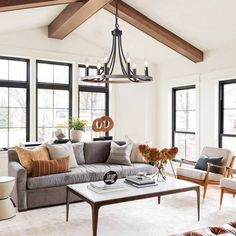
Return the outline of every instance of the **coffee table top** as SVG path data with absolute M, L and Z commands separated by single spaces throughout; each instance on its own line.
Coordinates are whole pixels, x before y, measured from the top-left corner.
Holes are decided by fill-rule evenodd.
M 189 182 L 169 177 L 165 182 L 158 182 L 158 185 L 156 186 L 141 188 L 137 188 L 124 183 L 124 179 L 120 179 L 116 182 L 125 184 L 125 190 L 116 191 L 112 192 L 104 193 L 96 193 L 86 187 L 91 183 L 84 183 L 68 185 L 69 188 L 75 192 L 79 196 L 87 200 L 92 203 L 107 202 L 127 198 L 125 199 L 132 198 L 141 199 L 147 196 L 151 197 L 153 193 L 153 197 L 157 195 L 165 195 L 197 189 L 199 185 Z
M 13 181 L 15 181 L 15 178 L 10 176 L 0 176 L 0 183 L 5 183 Z

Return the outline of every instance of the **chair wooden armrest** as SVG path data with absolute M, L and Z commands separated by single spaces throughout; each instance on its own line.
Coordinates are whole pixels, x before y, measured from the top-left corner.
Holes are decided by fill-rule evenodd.
M 180 164 L 179 167 L 181 167 L 183 163 L 186 163 L 184 162 L 189 163 L 194 163 L 194 164 L 198 162 L 196 160 L 188 159 L 181 158 Z
M 223 175 L 225 176 L 226 175 L 227 167 L 225 166 L 216 165 L 211 163 L 206 163 L 208 164 L 207 173 L 208 171 L 207 175 L 208 175 L 211 169 L 211 167 L 215 167 L 221 169 L 225 170 L 224 171 Z

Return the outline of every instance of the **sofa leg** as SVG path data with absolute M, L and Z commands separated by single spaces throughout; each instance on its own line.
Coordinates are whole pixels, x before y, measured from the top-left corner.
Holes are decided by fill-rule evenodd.
M 224 193 L 224 189 L 222 187 L 221 189 L 220 202 L 220 208 L 221 210 L 223 199 Z

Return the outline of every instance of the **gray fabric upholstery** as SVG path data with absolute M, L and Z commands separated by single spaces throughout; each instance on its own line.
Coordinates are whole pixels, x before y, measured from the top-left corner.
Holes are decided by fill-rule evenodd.
M 139 172 L 146 172 L 150 174 L 154 173 L 154 169 L 151 165 L 139 163 L 134 164 L 131 166 L 127 166 L 112 164 L 99 163 L 97 164 L 90 164 L 80 165 L 79 167 L 71 169 L 70 172 L 51 175 L 42 176 L 36 177 L 28 177 L 27 185 L 28 189 L 33 189 L 48 188 L 58 186 L 64 186 L 70 184 L 80 183 L 87 182 L 103 180 L 103 176 L 104 176 L 106 172 L 112 170 L 117 172 L 119 178 L 123 178 L 129 175 L 133 175 Z
M 86 164 L 99 163 L 105 163 L 107 160 L 110 153 L 110 141 L 97 141 L 95 142 L 88 142 L 84 143 L 84 150 L 85 160 Z M 125 142 L 115 142 L 120 145 L 126 144 L 125 143 Z
M 8 162 L 14 162 L 12 161 L 20 162 L 18 156 L 18 155 L 15 149 L 9 149 L 8 152 Z
M 62 186 L 58 187 L 55 187 L 38 189 L 30 190 L 27 191 L 28 203 L 27 209 L 31 209 L 39 207 L 56 205 L 60 204 L 64 204 L 66 201 L 66 186 Z M 74 202 L 82 200 L 77 196 L 73 194 L 69 194 L 69 195 L 70 202 Z
M 78 164 L 85 164 L 84 149 L 84 143 L 73 143 L 72 145 L 74 152 L 77 163 Z
M 11 197 L 18 209 L 18 210 L 22 210 L 27 209 L 27 192 L 26 188 L 27 176 L 27 172 L 25 168 L 18 162 L 14 161 L 11 161 L 8 166 L 8 175 L 16 178 L 16 183 L 11 194 Z

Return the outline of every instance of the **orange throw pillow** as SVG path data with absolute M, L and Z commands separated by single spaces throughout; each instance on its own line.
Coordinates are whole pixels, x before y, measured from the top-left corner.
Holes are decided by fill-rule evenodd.
M 32 177 L 35 177 L 40 176 L 53 174 L 60 173 L 68 172 L 69 170 L 69 156 L 61 159 L 50 160 L 46 161 L 38 160 L 36 161 L 32 160 Z
M 45 146 L 41 145 L 31 150 L 32 149 L 28 149 L 21 147 L 16 146 L 16 151 L 18 155 L 21 165 L 27 170 L 27 174 L 30 175 L 31 175 L 32 169 L 32 160 L 50 160 L 49 154 L 47 149 Z

